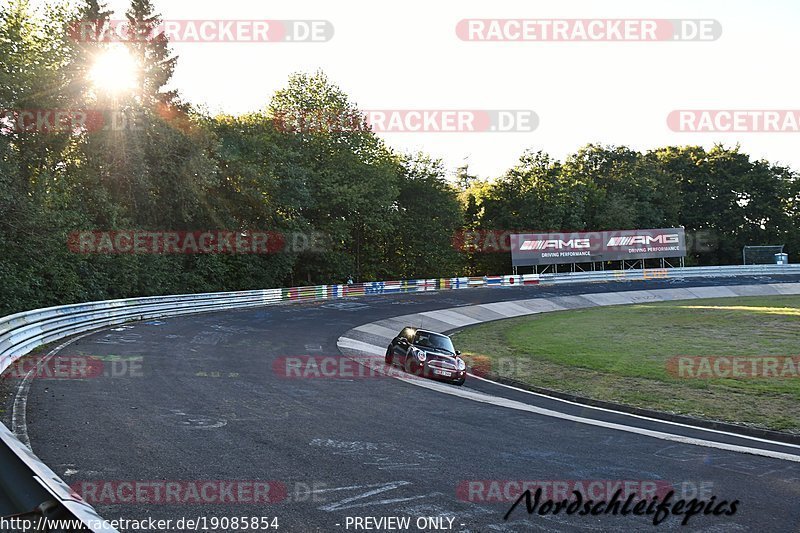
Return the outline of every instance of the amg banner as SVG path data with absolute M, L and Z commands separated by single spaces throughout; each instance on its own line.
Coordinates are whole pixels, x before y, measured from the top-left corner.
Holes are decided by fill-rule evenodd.
M 685 233 L 683 228 L 628 230 L 593 232 L 557 233 L 535 234 L 511 234 L 512 266 L 524 266 L 609 261 L 684 257 L 686 253 Z

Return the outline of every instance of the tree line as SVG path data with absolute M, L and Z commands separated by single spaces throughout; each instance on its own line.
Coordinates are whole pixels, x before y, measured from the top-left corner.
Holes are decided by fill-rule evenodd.
M 713 236 L 713 245 L 690 255 L 689 264 L 736 264 L 744 244 L 786 244 L 790 253 L 798 250 L 800 209 L 797 173 L 788 167 L 753 159 L 736 147 L 665 147 L 643 153 L 623 146 L 586 145 L 561 162 L 536 149 L 525 152 L 514 167 L 493 179 L 478 179 L 464 166 L 451 176 L 441 161 L 425 153 L 406 154 L 394 150 L 368 128 L 294 127 L 306 117 L 335 111 L 339 116 L 363 116 L 347 94 L 321 72 L 297 73 L 256 112 L 236 116 L 208 114 L 166 88 L 178 61 L 164 37 L 134 40 L 123 44 L 142 67 L 136 88 L 123 95 L 108 95 L 94 88 L 89 78 L 94 60 L 113 44 L 75 39 L 73 28 L 79 23 L 107 24 L 112 14 L 96 0 L 84 0 L 77 8 L 58 3 L 35 9 L 25 0 L 10 0 L 0 11 L 0 315 L 31 308 L 82 301 L 173 293 L 204 292 L 343 282 L 349 275 L 360 281 L 509 273 L 510 254 L 454 247 L 454 236 L 465 230 L 594 230 L 680 226 Z M 324 247 L 260 254 L 80 254 L 67 245 L 70 233 L 83 230 L 193 230 L 267 230 L 292 235 L 324 235 Z M 85 113 L 78 127 L 46 127 L 20 128 L 25 110 L 101 110 L 96 125 Z M 150 0 L 133 0 L 125 16 L 132 26 L 150 35 L 161 20 Z

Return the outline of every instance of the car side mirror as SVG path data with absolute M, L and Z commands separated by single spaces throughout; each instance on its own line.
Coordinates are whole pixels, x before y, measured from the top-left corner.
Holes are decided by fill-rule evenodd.
M 459 356 L 463 353 L 459 350 L 456 350 L 455 353 L 458 357 Z
M 405 345 L 409 344 L 408 340 L 405 338 L 402 337 L 398 339 L 398 343 L 404 345 Z

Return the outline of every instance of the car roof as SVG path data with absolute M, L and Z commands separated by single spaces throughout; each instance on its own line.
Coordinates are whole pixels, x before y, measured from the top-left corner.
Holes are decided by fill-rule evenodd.
M 433 332 L 433 331 L 416 328 L 412 326 L 407 326 L 407 327 L 403 329 L 411 329 L 415 331 L 415 333 L 419 333 L 419 332 L 431 334 L 445 337 L 449 337 L 448 336 L 441 333 Z

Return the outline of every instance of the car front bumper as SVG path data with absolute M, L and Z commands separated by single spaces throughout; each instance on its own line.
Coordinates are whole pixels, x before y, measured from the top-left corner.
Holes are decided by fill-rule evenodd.
M 418 376 L 420 374 L 420 370 L 423 377 L 437 380 L 455 382 L 464 380 L 466 376 L 466 369 L 460 370 L 438 366 L 439 365 L 431 365 L 426 362 L 416 368 Z

